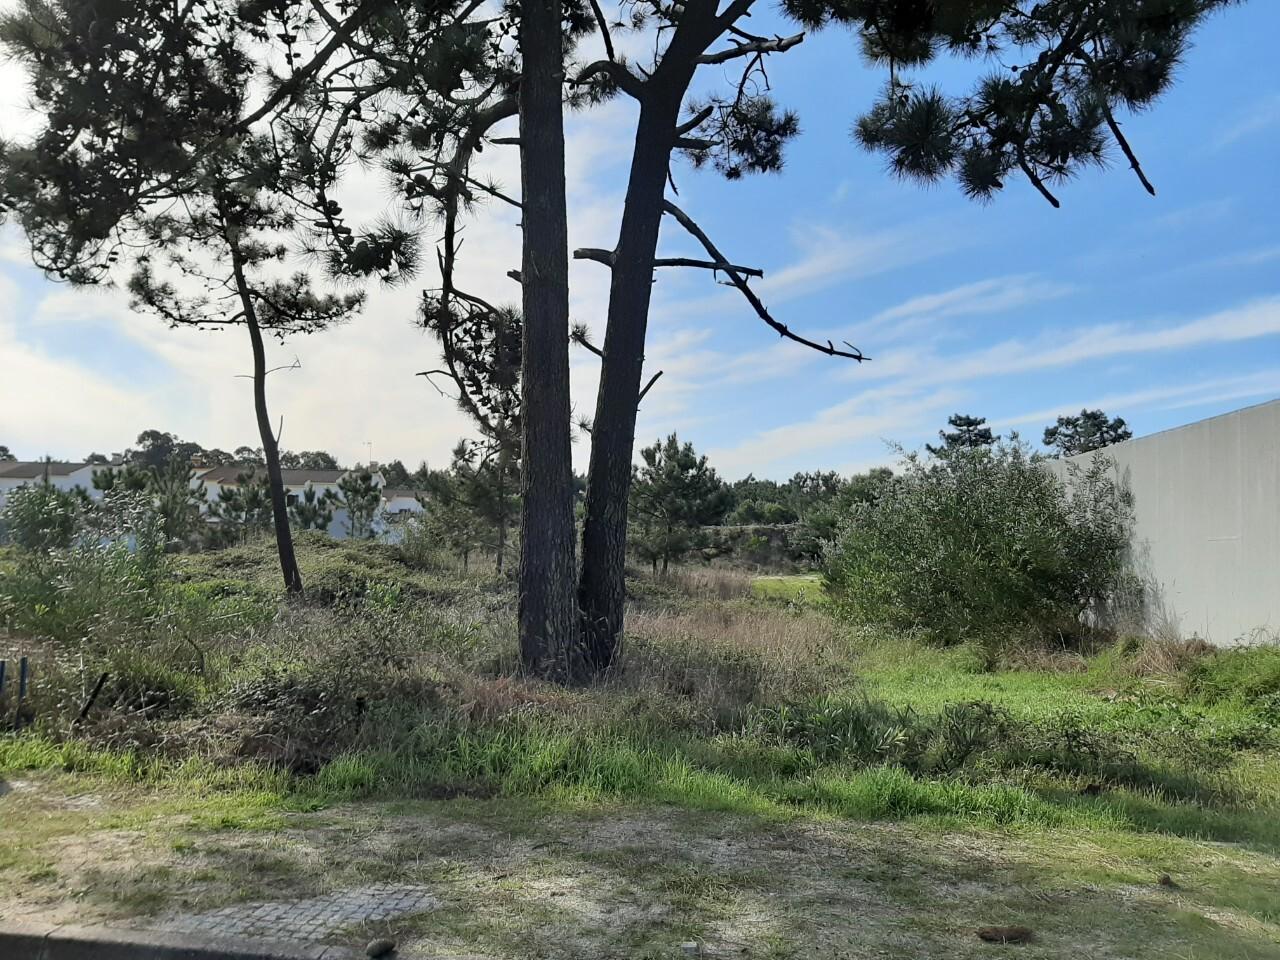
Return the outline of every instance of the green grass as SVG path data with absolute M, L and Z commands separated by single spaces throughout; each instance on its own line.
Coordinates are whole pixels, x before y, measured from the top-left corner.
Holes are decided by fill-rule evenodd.
M 1143 668 L 1140 651 L 1118 646 L 1092 656 L 998 655 L 988 646 L 930 647 L 902 637 L 849 630 L 832 620 L 816 577 L 758 578 L 750 598 L 669 582 L 635 600 L 645 631 L 631 640 L 618 675 L 590 688 L 567 690 L 512 676 L 510 601 L 497 581 L 411 567 L 387 548 L 303 540 L 299 548 L 315 594 L 305 607 L 276 607 L 270 554 L 259 546 L 179 559 L 173 591 L 188 612 L 245 602 L 272 609 L 272 617 L 228 616 L 221 631 L 189 634 L 206 646 L 199 670 L 188 645 L 135 644 L 112 652 L 111 666 L 142 691 L 175 690 L 162 709 L 136 716 L 109 699 L 73 739 L 66 719 L 0 738 L 0 780 L 32 780 L 54 794 L 100 793 L 113 801 L 97 814 L 0 795 L 0 848 L 0 882 L 24 877 L 43 889 L 72 881 L 56 851 L 90 827 L 139 837 L 158 865 L 112 901 L 108 864 L 93 881 L 106 911 L 164 910 L 184 884 L 212 885 L 224 901 L 310 890 L 379 874 L 373 854 L 355 854 L 329 878 L 289 852 L 299 830 L 336 829 L 375 808 L 392 817 L 430 801 L 431 816 L 542 843 L 548 822 L 571 821 L 584 836 L 618 809 L 655 811 L 665 826 L 699 841 L 720 822 L 750 822 L 765 843 L 800 832 L 874 830 L 888 848 L 856 854 L 892 860 L 895 831 L 911 838 L 915 857 L 946 874 L 981 868 L 935 845 L 961 836 L 1021 850 L 1018 869 L 1052 891 L 1145 888 L 1163 871 L 1179 878 L 1195 908 L 1160 914 L 1189 944 L 1226 943 L 1219 956 L 1251 956 L 1212 925 L 1224 911 L 1272 937 L 1279 926 L 1270 895 L 1280 902 L 1280 722 L 1275 712 L 1277 650 L 1265 647 L 1198 657 L 1164 674 Z M 623 948 L 648 957 L 663 929 L 709 938 L 771 888 L 773 866 L 677 863 L 645 875 L 629 852 L 598 859 L 584 848 L 574 876 L 601 868 L 672 911 L 626 929 Z M 511 915 L 471 922 L 466 896 L 442 913 L 462 946 L 470 935 L 515 953 L 528 923 L 579 925 L 586 922 L 539 892 L 546 878 L 526 864 L 522 880 L 492 887 Z M 883 864 L 854 878 L 908 906 L 935 956 L 955 933 L 926 910 L 938 894 L 923 873 L 900 877 Z M 757 936 L 757 952 L 781 956 L 809 906 L 797 902 Z M 486 883 L 475 864 L 433 862 L 432 883 Z M 1141 955 L 1147 922 L 1116 909 L 1113 935 Z M 1006 888 L 989 899 L 989 917 L 1017 919 L 1019 892 Z M 1062 907 L 1061 929 L 1100 906 Z M 592 920 L 581 936 L 599 939 L 609 924 Z M 42 670 L 71 669 L 65 659 L 38 660 Z M 390 870 L 427 871 L 422 856 Z M 969 923 L 954 905 L 947 923 Z
M 335 540 L 312 531 L 296 535 L 297 558 L 309 602 L 327 605 L 342 605 L 360 601 L 372 590 L 425 601 L 446 603 L 477 588 L 494 584 L 491 577 L 479 574 L 465 578 L 452 569 L 415 566 L 394 546 L 367 541 Z M 259 540 L 243 546 L 175 557 L 175 576 L 179 582 L 219 594 L 279 597 L 283 590 L 273 541 Z
M 772 576 L 762 576 L 755 578 L 752 584 L 752 594 L 758 599 L 817 604 L 822 603 L 825 598 L 825 590 L 823 578 L 819 573 Z

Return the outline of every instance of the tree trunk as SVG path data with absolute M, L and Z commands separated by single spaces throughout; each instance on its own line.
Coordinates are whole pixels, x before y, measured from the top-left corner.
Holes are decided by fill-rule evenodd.
M 496 553 L 496 573 L 501 574 L 504 568 L 504 561 L 506 546 L 506 540 L 507 518 L 505 512 L 500 514 L 498 523 Z M 500 495 L 503 491 L 500 486 Z
M 523 325 L 522 338 L 522 501 L 519 585 L 519 632 L 522 664 L 526 670 L 541 676 L 566 676 L 573 671 L 570 660 L 578 626 L 574 592 L 575 560 L 569 378 L 568 248 L 564 158 L 562 17 L 560 0 L 521 0 L 520 45 L 522 56 L 520 111 L 523 241 L 522 264 Z
M 278 447 L 268 412 L 265 393 L 266 363 L 264 343 L 257 320 L 256 309 L 250 294 L 239 253 L 232 243 L 231 254 L 234 276 L 253 350 L 253 384 L 255 413 L 269 482 L 275 535 L 280 565 L 287 593 L 299 595 L 303 592 L 303 585 L 296 559 L 289 520 L 286 496 L 280 467 Z
M 592 425 L 579 595 L 583 619 L 583 652 L 592 673 L 605 670 L 612 663 L 623 624 L 628 496 L 632 472 L 632 455 L 655 256 L 674 129 L 685 84 L 677 95 L 654 92 L 641 108 L 610 289 L 608 316 L 595 418 Z

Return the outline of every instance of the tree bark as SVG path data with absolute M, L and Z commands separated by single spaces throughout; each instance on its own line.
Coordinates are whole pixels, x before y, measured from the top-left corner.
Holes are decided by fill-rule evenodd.
M 572 653 L 577 633 L 577 612 L 574 594 L 575 559 L 569 381 L 568 251 L 562 95 L 564 78 L 561 0 L 521 0 L 520 44 L 522 59 L 520 94 L 520 126 L 523 221 L 522 279 L 523 309 L 522 354 L 522 498 L 518 620 L 523 668 L 542 677 L 566 677 L 574 673 Z
M 686 0 L 684 12 L 657 69 L 644 83 L 619 237 L 614 253 L 607 322 L 592 439 L 578 598 L 583 620 L 582 648 L 588 670 L 597 673 L 608 668 L 614 659 L 623 625 L 628 498 L 632 471 L 632 456 L 656 253 L 666 185 L 680 109 L 702 53 L 724 28 L 717 21 L 715 0 Z
M 266 363 L 264 343 L 257 320 L 256 309 L 244 273 L 242 260 L 234 244 L 231 244 L 231 258 L 234 276 L 253 350 L 253 384 L 255 413 L 269 482 L 275 535 L 281 569 L 286 590 L 289 594 L 300 595 L 304 588 L 296 559 L 289 520 L 286 496 L 281 472 L 278 447 L 269 416 L 265 393 Z
M 578 599 L 583 618 L 583 650 L 589 671 L 597 673 L 607 669 L 613 661 L 622 627 L 625 601 L 625 559 L 628 497 L 632 472 L 632 456 L 655 256 L 673 136 L 684 85 L 677 94 L 655 94 L 642 103 L 611 283 L 607 323 L 595 417 L 593 421 Z

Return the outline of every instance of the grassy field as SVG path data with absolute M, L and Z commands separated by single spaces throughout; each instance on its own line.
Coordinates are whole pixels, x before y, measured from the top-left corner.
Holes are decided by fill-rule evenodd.
M 514 668 L 509 584 L 380 548 L 305 541 L 302 560 L 314 599 L 288 608 L 275 597 L 270 553 L 260 546 L 178 559 L 166 585 L 166 611 L 99 655 L 112 676 L 107 693 L 72 738 L 68 714 L 99 667 L 65 656 L 65 641 L 9 635 L 0 646 L 33 656 L 39 680 L 35 728 L 0 742 L 0 916 L 143 923 L 176 911 L 295 897 L 385 880 L 427 885 L 439 906 L 379 928 L 425 950 L 496 956 L 678 956 L 687 940 L 721 956 L 970 957 L 999 950 L 974 935 L 982 925 L 1028 924 L 1036 940 L 1017 949 L 1031 957 L 1280 957 L 1280 648 L 1212 654 L 1191 645 L 1123 643 L 1090 652 L 930 646 L 837 623 L 826 610 L 819 581 L 689 568 L 663 580 L 635 579 L 622 664 L 591 689 L 566 690 L 519 678 Z

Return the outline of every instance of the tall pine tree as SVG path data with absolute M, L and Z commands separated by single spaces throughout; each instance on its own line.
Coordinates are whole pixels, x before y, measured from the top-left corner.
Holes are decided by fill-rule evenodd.
M 303 590 L 290 530 L 276 437 L 266 403 L 266 337 L 314 332 L 344 320 L 360 306 L 361 296 L 317 293 L 306 273 L 285 270 L 289 237 L 303 217 L 318 215 L 297 185 L 323 176 L 311 162 L 315 152 L 301 124 L 266 133 L 253 124 L 289 97 L 291 86 L 314 77 L 318 58 L 274 85 L 265 103 L 254 104 L 251 93 L 261 74 L 253 49 L 277 28 L 286 39 L 285 60 L 295 67 L 293 3 L 182 7 L 160 0 L 25 0 L 20 11 L 0 21 L 0 41 L 31 74 L 34 100 L 45 121 L 32 140 L 5 146 L 0 181 L 0 199 L 27 231 L 36 264 L 52 276 L 79 284 L 106 283 L 124 272 L 134 305 L 151 311 L 171 325 L 198 328 L 243 326 L 251 346 L 254 411 L 261 440 L 282 577 L 290 593 Z M 341 24 L 322 52 L 338 48 L 348 26 Z

